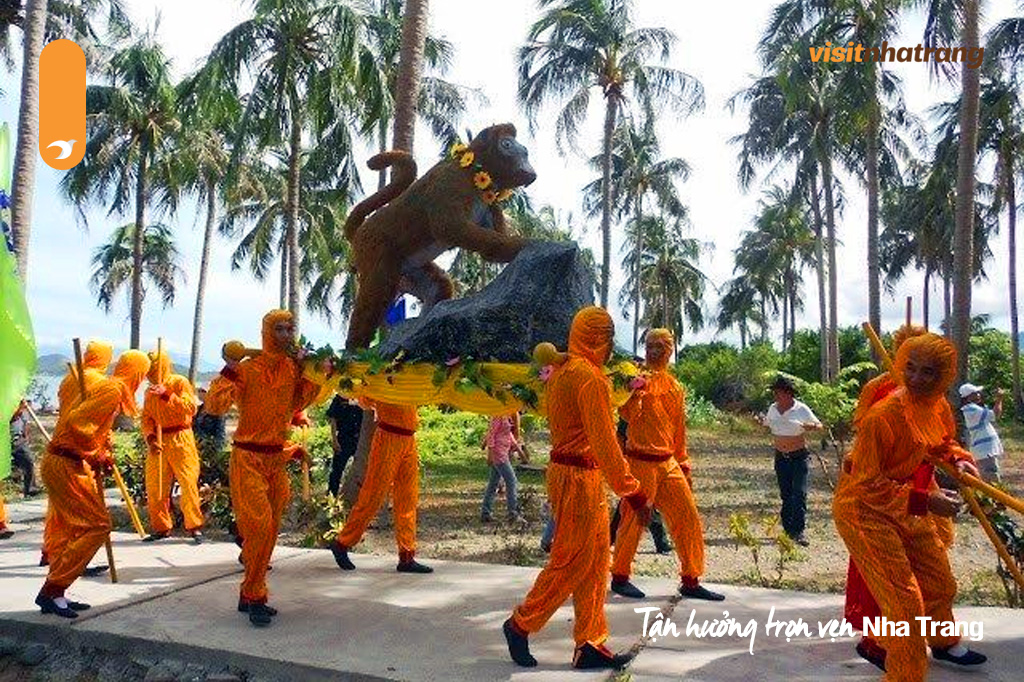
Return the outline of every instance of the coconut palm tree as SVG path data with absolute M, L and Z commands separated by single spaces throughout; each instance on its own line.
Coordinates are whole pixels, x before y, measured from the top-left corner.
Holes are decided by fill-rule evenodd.
M 218 208 L 223 202 L 223 187 L 231 156 L 228 140 L 232 139 L 241 113 L 240 103 L 228 92 L 202 92 L 197 89 L 194 79 L 186 79 L 178 88 L 181 113 L 187 134 L 177 136 L 175 140 L 175 159 L 182 189 L 196 196 L 197 204 L 205 208 L 205 221 L 195 304 L 188 379 L 194 384 L 198 371 L 199 354 L 203 325 L 203 313 L 208 274 L 210 251 L 218 218 Z
M 710 247 L 695 239 L 682 237 L 682 224 L 661 215 L 649 215 L 626 222 L 626 242 L 644 243 L 639 272 L 631 271 L 620 294 L 619 301 L 623 307 L 628 306 L 638 291 L 644 300 L 642 324 L 646 327 L 658 326 L 670 329 L 679 345 L 685 325 L 695 332 L 703 328 L 705 322 L 703 299 L 709 278 L 699 268 L 700 255 Z M 628 271 L 634 257 L 630 248 L 624 258 L 623 267 Z
M 68 1 L 26 0 L 22 10 L 19 3 L 8 3 L 0 13 L 0 58 L 9 70 L 13 68 L 9 26 L 19 26 L 24 34 L 18 129 L 12 180 L 11 227 L 22 284 L 27 280 L 32 207 L 39 132 L 38 111 L 39 79 L 39 57 L 45 42 L 63 37 L 74 40 L 84 49 L 92 64 L 99 64 L 92 46 L 97 42 L 98 36 L 94 23 L 102 11 L 106 9 L 106 25 L 112 39 L 127 37 L 131 26 L 121 0 L 86 0 Z
M 645 200 L 650 197 L 659 211 L 665 218 L 679 221 L 684 225 L 688 219 L 688 211 L 680 199 L 676 182 L 688 179 L 690 169 L 686 161 L 680 158 L 661 159 L 660 146 L 652 119 L 647 119 L 639 127 L 632 119 L 626 118 L 615 133 L 612 151 L 612 187 L 610 191 L 615 207 L 615 220 L 620 223 L 625 217 L 631 217 L 635 224 L 641 224 L 644 216 Z M 584 209 L 588 216 L 595 216 L 601 213 L 604 193 L 603 174 L 584 187 Z M 642 282 L 639 276 L 644 234 L 643 230 L 634 230 L 632 234 L 638 240 L 626 243 L 633 255 L 634 285 L 639 288 Z M 633 354 L 638 352 L 641 294 L 637 290 L 633 296 Z M 603 157 L 599 155 L 591 158 L 591 166 L 600 172 L 603 165 Z
M 741 350 L 745 350 L 751 333 L 751 328 L 754 324 L 762 329 L 766 329 L 766 322 L 761 313 L 761 308 L 758 302 L 758 292 L 751 286 L 750 279 L 744 276 L 739 276 L 730 280 L 724 288 L 725 292 L 722 296 L 719 303 L 719 312 L 716 318 L 717 331 L 721 332 L 733 327 L 737 328 L 740 334 Z
M 251 89 L 245 95 L 245 106 L 234 144 L 234 161 L 269 150 L 284 149 L 286 154 L 287 181 L 284 207 L 284 249 L 288 289 L 287 304 L 298 325 L 300 302 L 300 264 L 302 257 L 299 232 L 303 166 L 304 160 L 319 182 L 327 183 L 337 173 L 355 177 L 349 124 L 361 100 L 353 94 L 357 46 L 361 38 L 361 17 L 347 0 L 256 0 L 254 16 L 231 29 L 213 48 L 198 77 L 204 89 L 225 90 L 242 96 L 243 71 L 250 75 Z M 313 141 L 313 151 L 304 159 L 304 137 Z
M 611 264 L 611 196 L 612 144 L 617 118 L 631 102 L 636 102 L 646 117 L 651 118 L 663 105 L 678 114 L 688 114 L 701 109 L 704 103 L 703 87 L 698 80 L 683 71 L 663 66 L 670 56 L 677 37 L 665 28 L 638 28 L 634 25 L 631 0 L 540 0 L 542 15 L 529 29 L 526 43 L 518 50 L 519 79 L 518 98 L 535 130 L 539 110 L 550 100 L 565 101 L 556 122 L 556 138 L 561 150 L 565 141 L 575 148 L 579 129 L 587 114 L 592 89 L 598 88 L 604 100 L 605 115 L 602 143 L 603 160 L 601 306 L 607 306 Z
M 164 224 L 152 224 L 145 226 L 143 240 L 135 240 L 136 223 L 130 223 L 116 228 L 111 234 L 109 241 L 97 248 L 91 260 L 94 269 L 89 283 L 97 297 L 97 303 L 106 313 L 110 312 L 114 300 L 122 290 L 127 290 L 130 304 L 135 302 L 131 283 L 139 280 L 150 283 L 159 294 L 165 308 L 173 304 L 179 281 L 183 282 L 185 278 L 184 272 L 180 265 L 180 256 L 174 243 L 172 230 Z M 136 241 L 141 241 L 143 245 L 141 269 L 137 277 L 135 270 L 137 262 L 134 252 Z M 142 292 L 143 300 L 147 290 L 143 287 Z
M 102 71 L 106 85 L 92 85 L 87 87 L 87 143 L 83 161 L 68 171 L 60 182 L 63 192 L 79 209 L 80 218 L 84 221 L 84 208 L 91 204 L 109 204 L 108 214 L 123 215 L 134 206 L 135 221 L 131 291 L 131 348 L 138 348 L 142 313 L 143 238 L 147 207 L 154 202 L 158 211 L 167 208 L 173 209 L 176 195 L 171 167 L 170 139 L 180 128 L 177 109 L 177 94 L 170 80 L 170 64 L 159 44 L 148 33 L 114 55 Z

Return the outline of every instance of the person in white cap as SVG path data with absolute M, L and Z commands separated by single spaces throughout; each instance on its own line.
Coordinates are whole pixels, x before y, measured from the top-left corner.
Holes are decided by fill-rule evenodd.
M 1005 452 L 995 428 L 995 422 L 1002 415 L 1002 396 L 1000 392 L 996 393 L 994 406 L 990 409 L 984 405 L 982 396 L 983 386 L 966 383 L 958 387 L 961 400 L 961 408 L 970 437 L 970 449 L 983 480 L 991 483 L 1001 481 L 998 458 Z

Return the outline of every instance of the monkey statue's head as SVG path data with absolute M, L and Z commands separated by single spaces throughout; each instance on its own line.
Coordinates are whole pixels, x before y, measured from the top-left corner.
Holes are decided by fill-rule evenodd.
M 490 175 L 497 189 L 510 189 L 531 184 L 536 178 L 536 173 L 529 162 L 527 149 L 516 140 L 516 128 L 510 123 L 494 125 L 484 129 L 474 138 L 470 146 L 477 160 Z

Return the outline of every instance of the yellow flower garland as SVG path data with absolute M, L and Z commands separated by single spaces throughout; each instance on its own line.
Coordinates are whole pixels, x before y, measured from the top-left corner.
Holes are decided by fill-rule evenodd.
M 471 168 L 474 172 L 472 179 L 475 188 L 482 192 L 481 197 L 485 204 L 489 205 L 502 202 L 511 197 L 514 193 L 513 189 L 495 190 L 493 186 L 493 180 L 489 173 L 476 161 L 475 153 L 466 144 L 459 142 L 452 145 L 448 153 L 449 158 L 458 163 L 461 168 Z

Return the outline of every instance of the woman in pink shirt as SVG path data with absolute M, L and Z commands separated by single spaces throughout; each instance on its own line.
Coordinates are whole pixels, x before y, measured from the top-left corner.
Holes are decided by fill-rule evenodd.
M 488 484 L 484 494 L 481 517 L 482 522 L 493 522 L 492 511 L 493 502 L 500 480 L 505 482 L 507 509 L 507 520 L 512 521 L 521 521 L 522 517 L 518 510 L 517 491 L 518 482 L 510 460 L 510 454 L 513 450 L 523 456 L 522 446 L 517 440 L 516 422 L 519 414 L 512 416 L 500 416 L 491 418 L 482 446 L 487 451 L 487 460 L 490 467 L 490 475 Z

